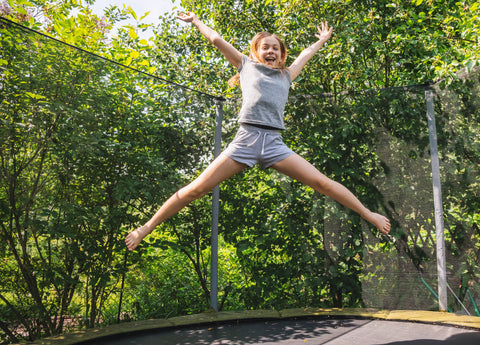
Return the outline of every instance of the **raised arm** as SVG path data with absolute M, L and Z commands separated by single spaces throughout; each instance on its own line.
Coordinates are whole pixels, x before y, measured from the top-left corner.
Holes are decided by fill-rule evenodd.
M 242 54 L 233 46 L 222 38 L 217 32 L 206 25 L 201 21 L 198 18 L 194 13 L 190 12 L 180 13 L 177 18 L 185 22 L 191 23 L 202 33 L 204 37 L 220 50 L 220 51 L 231 64 L 236 68 L 240 67 L 242 60 Z
M 319 40 L 313 44 L 302 51 L 298 57 L 294 61 L 288 69 L 289 69 L 292 81 L 296 79 L 306 64 L 320 49 L 324 44 L 330 37 L 333 31 L 333 27 L 329 27 L 327 22 L 322 22 L 320 26 L 317 27 L 318 31 L 315 35 Z

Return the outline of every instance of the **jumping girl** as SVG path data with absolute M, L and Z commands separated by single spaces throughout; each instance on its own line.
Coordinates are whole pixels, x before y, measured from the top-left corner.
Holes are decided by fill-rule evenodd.
M 252 40 L 250 57 L 245 56 L 213 30 L 202 22 L 191 12 L 179 13 L 177 18 L 185 22 L 193 24 L 225 57 L 238 71 L 243 100 L 238 122 L 240 126 L 235 138 L 221 155 L 212 162 L 199 177 L 170 197 L 149 221 L 129 234 L 125 241 L 128 249 L 132 250 L 161 223 L 174 215 L 191 202 L 203 196 L 223 181 L 249 167 L 259 164 L 263 168 L 272 168 L 311 187 L 318 192 L 328 196 L 354 211 L 384 234 L 388 234 L 390 230 L 390 222 L 385 216 L 370 211 L 344 186 L 328 178 L 311 164 L 288 148 L 282 141 L 281 131 L 285 129 L 283 115 L 284 108 L 288 98 L 288 93 L 291 82 L 296 79 L 306 64 L 320 49 L 331 36 L 333 28 L 329 27 L 327 22 L 322 22 L 315 35 L 319 40 L 303 51 L 288 68 L 284 66 L 287 55 L 286 47 L 281 39 L 275 35 L 263 32 L 256 35 Z M 238 82 L 238 75 L 230 81 Z

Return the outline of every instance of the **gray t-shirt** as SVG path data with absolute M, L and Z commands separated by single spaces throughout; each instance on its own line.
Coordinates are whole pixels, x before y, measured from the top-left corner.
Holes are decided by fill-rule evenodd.
M 285 69 L 283 70 L 270 68 L 261 63 L 258 63 L 246 56 L 243 56 L 241 65 L 238 69 L 240 76 L 240 82 L 242 93 L 242 107 L 239 113 L 239 123 L 267 126 L 285 130 L 283 113 L 288 97 L 289 88 L 291 83 L 289 70 Z

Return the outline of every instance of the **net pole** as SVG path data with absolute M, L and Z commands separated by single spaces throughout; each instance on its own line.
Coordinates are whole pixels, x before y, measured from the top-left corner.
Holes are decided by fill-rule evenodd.
M 428 87 L 425 91 L 429 137 L 431 158 L 432 176 L 435 217 L 436 239 L 437 264 L 438 284 L 438 289 L 439 311 L 446 311 L 448 307 L 447 292 L 446 265 L 445 244 L 442 199 L 440 173 L 439 160 L 437 142 L 437 136 L 434 109 L 433 94 L 432 89 Z
M 218 235 L 219 213 L 219 197 L 220 193 L 219 184 L 213 188 L 212 203 L 211 251 L 211 277 L 210 300 L 210 306 L 214 311 L 218 311 Z M 221 152 L 221 139 L 223 115 L 223 100 L 216 100 L 215 132 L 214 137 L 214 158 L 217 158 Z

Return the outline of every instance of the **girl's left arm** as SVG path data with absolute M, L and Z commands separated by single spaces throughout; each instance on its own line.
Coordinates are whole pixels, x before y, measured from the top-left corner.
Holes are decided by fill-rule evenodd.
M 290 72 L 291 79 L 292 81 L 296 79 L 306 64 L 320 49 L 331 36 L 333 31 L 333 27 L 329 27 L 327 22 L 322 22 L 320 26 L 317 27 L 318 31 L 315 35 L 318 39 L 318 41 L 302 51 L 300 54 L 288 68 Z

